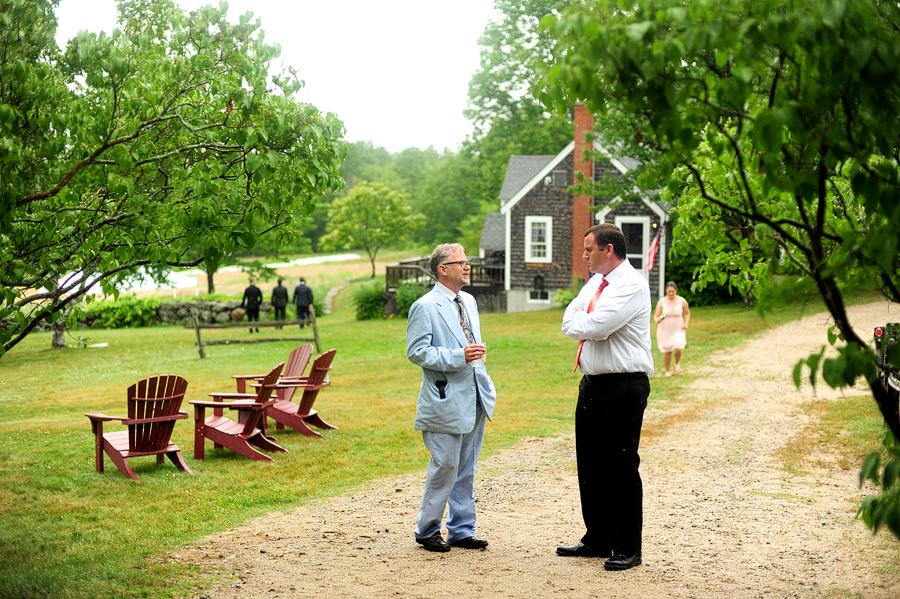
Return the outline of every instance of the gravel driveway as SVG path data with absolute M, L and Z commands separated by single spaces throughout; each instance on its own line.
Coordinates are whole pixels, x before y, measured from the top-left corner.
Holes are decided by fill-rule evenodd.
M 890 564 L 897 572 L 900 544 L 884 531 L 875 538 L 854 515 L 861 499 L 869 491 L 857 489 L 857 470 L 818 470 L 799 477 L 787 475 L 773 453 L 810 421 L 802 405 L 813 397 L 812 389 L 795 390 L 789 376 L 796 361 L 826 344 L 827 316 L 817 314 L 766 333 L 743 346 L 715 357 L 704 371 L 697 371 L 692 399 L 677 406 L 654 405 L 646 412 L 645 425 L 657 424 L 681 411 L 691 416 L 641 444 L 645 512 L 643 565 L 625 572 L 605 572 L 602 559 L 557 558 L 554 547 L 575 542 L 582 533 L 572 437 L 529 439 L 481 463 L 476 489 L 479 513 L 478 535 L 491 541 L 487 551 L 455 549 L 445 554 L 428 553 L 414 543 L 412 532 L 425 473 L 380 481 L 351 495 L 320 501 L 287 514 L 274 514 L 248 522 L 241 529 L 215 534 L 170 556 L 221 577 L 221 584 L 202 592 L 208 599 L 305 597 L 448 598 L 543 597 L 654 598 L 857 597 L 893 599 L 900 597 L 900 578 L 883 573 Z M 851 308 L 853 325 L 863 332 L 877 324 L 900 321 L 900 309 L 881 302 Z M 839 393 L 819 387 L 818 398 L 840 397 Z M 689 346 L 684 367 L 691 368 Z

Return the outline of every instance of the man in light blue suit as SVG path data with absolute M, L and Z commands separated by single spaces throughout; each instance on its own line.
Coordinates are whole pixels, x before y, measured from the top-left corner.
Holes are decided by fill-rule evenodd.
M 474 297 L 460 290 L 470 283 L 470 267 L 463 248 L 460 244 L 443 244 L 436 247 L 430 258 L 430 268 L 437 281 L 434 288 L 414 303 L 410 310 L 407 331 L 407 354 L 410 361 L 422 367 L 423 375 L 417 403 L 415 429 L 423 431 L 423 441 L 431 454 L 421 508 L 418 514 L 415 538 L 428 551 L 446 552 L 453 547 L 484 550 L 489 542 L 475 536 L 475 519 L 474 480 L 485 429 L 485 419 L 491 418 L 496 401 L 496 392 L 493 382 L 486 372 L 484 359 L 486 348 L 481 339 L 479 315 Z M 449 504 L 447 541 L 443 540 L 440 531 L 444 510 Z

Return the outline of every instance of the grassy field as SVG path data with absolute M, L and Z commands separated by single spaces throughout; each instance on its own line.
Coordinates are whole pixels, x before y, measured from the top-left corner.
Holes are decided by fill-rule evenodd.
M 227 450 L 214 450 L 208 442 L 205 462 L 193 460 L 192 418 L 176 426 L 174 438 L 196 476 L 180 473 L 169 463 L 158 467 L 152 458 L 132 460 L 139 484 L 124 478 L 107 459 L 105 474 L 94 473 L 93 439 L 85 412 L 124 413 L 125 388 L 140 378 L 159 373 L 178 373 L 189 380 L 187 399 L 205 399 L 210 391 L 233 389 L 231 374 L 263 372 L 284 359 L 296 343 L 285 342 L 208 347 L 205 361 L 198 358 L 192 330 L 172 327 L 90 331 L 90 343 L 108 343 L 107 348 L 51 350 L 48 334 L 34 334 L 0 360 L 0 597 L 8 598 L 168 597 L 186 594 L 203 582 L 194 572 L 160 557 L 207 534 L 227 529 L 266 512 L 288 510 L 312 499 L 341 493 L 379 477 L 424 470 L 428 455 L 412 425 L 421 372 L 405 358 L 405 319 L 356 322 L 349 300 L 352 285 L 338 296 L 334 313 L 319 320 L 324 349 L 337 348 L 331 387 L 322 391 L 316 405 L 324 419 L 340 428 L 317 440 L 289 430 L 278 434 L 278 441 L 291 452 L 277 455 L 274 463 L 251 462 Z M 576 344 L 559 333 L 560 309 L 532 314 L 482 314 L 483 335 L 488 345 L 488 367 L 500 394 L 494 422 L 489 425 L 484 450 L 487 456 L 526 437 L 571 433 L 577 378 L 571 367 Z M 820 309 L 789 306 L 764 320 L 736 306 L 694 308 L 684 377 L 655 378 L 650 403 L 680 401 L 684 385 L 691 380 L 688 367 L 767 328 Z M 204 332 L 205 339 L 248 334 L 240 330 Z M 858 418 L 852 409 L 828 427 Z M 278 336 L 284 332 L 265 330 L 259 336 Z

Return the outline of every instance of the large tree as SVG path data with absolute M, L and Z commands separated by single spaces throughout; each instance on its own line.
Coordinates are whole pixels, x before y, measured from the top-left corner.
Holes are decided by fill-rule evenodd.
M 683 218 L 693 220 L 694 247 L 714 262 L 722 260 L 720 240 L 729 235 L 740 243 L 729 255 L 733 284 L 762 295 L 776 275 L 807 278 L 819 292 L 834 321 L 837 357 L 825 359 L 820 352 L 797 366 L 795 381 L 806 367 L 813 382 L 819 373 L 829 386 L 847 386 L 864 376 L 891 433 L 885 439 L 894 457 L 881 473 L 875 458 L 868 461 L 862 474 L 884 483 L 884 493 L 863 503 L 862 516 L 875 530 L 884 525 L 900 538 L 900 425 L 897 397 L 886 384 L 881 360 L 867 344 L 872 331 L 855 328 L 846 311 L 845 294 L 860 283 L 880 289 L 891 302 L 900 302 L 900 72 L 900 7 L 897 3 L 866 0 L 722 0 L 710 1 L 640 0 L 633 2 L 589 2 L 546 24 L 558 39 L 560 54 L 542 80 L 544 100 L 563 108 L 580 99 L 599 111 L 615 105 L 649 120 L 645 141 L 658 149 L 672 171 L 668 192 L 678 199 Z M 893 368 L 900 367 L 900 351 L 892 354 Z M 753 259 L 754 253 L 770 258 L 765 263 Z M 704 276 L 719 276 L 712 268 Z
M 421 225 L 422 216 L 410 214 L 409 193 L 394 190 L 388 184 L 377 182 L 371 183 L 363 181 L 354 187 L 343 197 L 335 199 L 329 210 L 328 232 L 320 241 L 324 249 L 364 249 L 370 260 L 373 279 L 375 275 L 375 260 L 379 250 L 386 247 L 396 247 L 403 244 L 412 230 Z
M 549 15 L 559 15 L 565 7 L 574 3 L 570 0 L 495 0 L 495 9 L 501 17 L 489 22 L 479 41 L 481 51 L 479 67 L 469 83 L 468 106 L 463 115 L 473 123 L 473 132 L 464 145 L 462 153 L 478 170 L 470 194 L 479 199 L 496 201 L 510 156 L 514 154 L 553 155 L 561 151 L 572 138 L 572 127 L 570 115 L 550 112 L 529 93 L 533 78 L 533 63 L 538 60 L 547 60 L 552 54 L 555 42 L 553 37 L 539 28 L 540 20 Z
M 120 0 L 118 29 L 110 34 L 78 33 L 62 55 L 56 48 L 54 8 L 59 0 L 0 0 L 0 241 L 1 317 L 13 316 L 13 324 L 0 333 L 0 355 L 24 338 L 41 321 L 55 321 L 94 284 L 114 293 L 117 280 L 143 265 L 155 272 L 203 263 L 213 266 L 236 249 L 253 247 L 259 236 L 281 228 L 282 239 L 288 239 L 294 217 L 312 212 L 317 196 L 343 186 L 338 169 L 345 150 L 340 120 L 292 97 L 302 85 L 291 70 L 273 77 L 269 71 L 280 47 L 266 44 L 259 23 L 249 12 L 233 24 L 226 19 L 226 6 L 204 7 L 187 15 L 170 0 Z

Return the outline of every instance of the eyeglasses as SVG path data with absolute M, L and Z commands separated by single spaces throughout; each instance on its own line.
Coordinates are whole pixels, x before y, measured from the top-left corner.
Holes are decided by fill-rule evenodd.
M 468 261 L 454 261 L 452 262 L 446 262 L 441 265 L 447 266 L 454 265 L 458 264 L 462 266 L 464 268 L 470 268 L 472 267 L 472 263 Z

